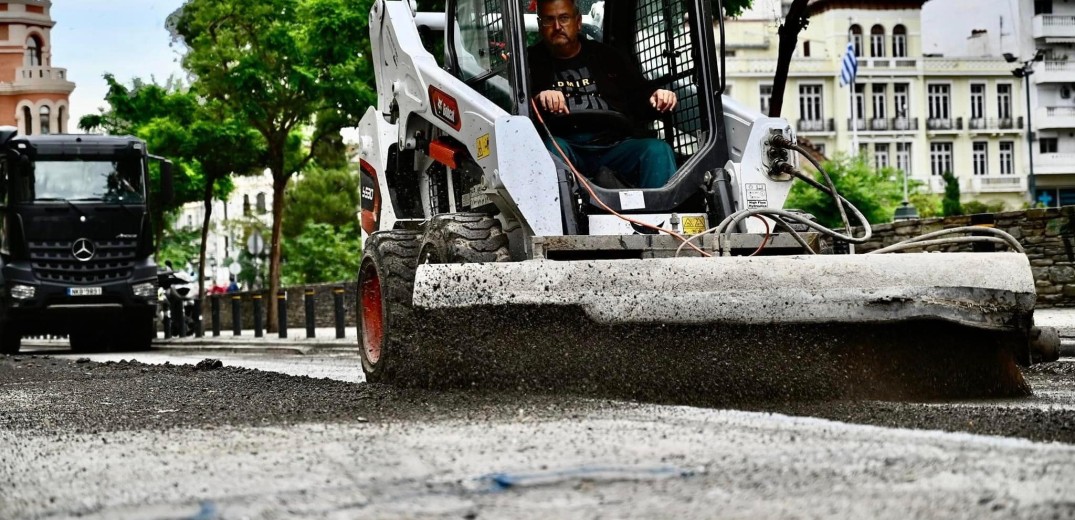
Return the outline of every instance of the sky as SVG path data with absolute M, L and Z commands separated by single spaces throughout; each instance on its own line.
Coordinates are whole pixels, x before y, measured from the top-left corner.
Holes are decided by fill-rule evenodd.
M 170 35 L 164 27 L 166 17 L 182 4 L 184 0 L 53 0 L 51 12 L 56 24 L 52 31 L 52 66 L 67 69 L 69 80 L 77 84 L 70 98 L 71 126 L 74 127 L 83 115 L 97 113 L 99 108 L 105 106 L 104 99 L 107 89 L 102 76 L 107 72 L 113 73 L 120 82 L 128 84 L 135 76 L 147 79 L 154 77 L 162 83 L 172 74 L 183 77 L 177 52 L 170 45 Z
M 70 98 L 71 120 L 75 125 L 83 115 L 95 113 L 103 106 L 106 87 L 102 76 L 107 72 L 113 73 L 120 82 L 128 84 L 136 77 L 147 79 L 154 77 L 161 83 L 172 75 L 183 77 L 176 48 L 172 47 L 170 36 L 164 27 L 165 18 L 182 4 L 184 0 L 53 0 L 52 15 L 56 23 L 52 33 L 53 66 L 67 69 L 69 79 L 78 85 Z M 992 34 L 999 32 L 998 22 L 1000 14 L 1005 16 L 1006 32 L 1014 32 L 1012 6 L 1017 0 L 931 0 L 923 7 L 923 40 L 926 52 L 938 52 L 942 48 L 961 49 L 972 29 L 985 28 Z M 778 0 L 755 0 L 754 12 L 771 15 L 778 12 Z

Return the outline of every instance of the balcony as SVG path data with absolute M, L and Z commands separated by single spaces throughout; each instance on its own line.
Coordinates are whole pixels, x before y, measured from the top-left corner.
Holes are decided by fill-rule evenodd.
M 968 119 L 967 124 L 969 130 L 977 132 L 991 132 L 1010 131 L 1017 132 L 1023 130 L 1023 116 L 1016 118 L 972 118 Z
M 834 120 L 831 118 L 826 119 L 810 119 L 812 120 L 802 119 L 798 120 L 797 125 L 797 131 L 804 134 L 815 133 L 831 133 L 835 132 Z
M 1026 178 L 1022 176 L 1010 175 L 991 175 L 987 176 L 975 176 L 970 179 L 969 191 L 973 193 L 989 193 L 1006 192 L 1017 193 L 1026 191 Z
M 963 118 L 928 118 L 926 126 L 927 130 L 934 131 L 959 131 L 963 129 Z
M 882 58 L 858 58 L 859 72 L 862 73 L 866 69 L 893 69 L 911 72 L 916 70 L 918 66 L 918 60 L 911 57 L 886 57 Z
M 919 127 L 918 118 L 913 118 L 899 117 L 891 119 L 891 129 L 895 131 L 917 131 Z
M 47 81 L 66 81 L 67 72 L 65 68 L 43 67 L 24 67 L 16 69 L 16 81 L 28 82 Z
M 1075 153 L 1034 153 L 1034 175 L 1069 174 L 1075 174 Z
M 1075 77 L 1075 63 L 1068 61 L 1061 61 L 1049 60 L 1035 67 L 1034 73 L 1031 77 L 1035 84 L 1054 83 L 1071 83 L 1072 78 Z
M 1070 129 L 1075 128 L 1075 107 L 1067 106 L 1055 107 L 1049 107 L 1039 108 L 1035 111 L 1034 118 L 1034 125 L 1038 130 L 1055 129 Z
M 872 118 L 868 119 L 855 121 L 855 130 L 869 132 L 898 132 L 917 131 L 918 127 L 918 118 Z M 851 131 L 853 124 L 852 120 L 847 119 L 847 129 Z
M 1044 39 L 1048 41 L 1052 39 L 1056 39 L 1065 40 L 1075 38 L 1075 16 L 1071 15 L 1041 14 L 1034 17 L 1032 34 L 1035 39 Z

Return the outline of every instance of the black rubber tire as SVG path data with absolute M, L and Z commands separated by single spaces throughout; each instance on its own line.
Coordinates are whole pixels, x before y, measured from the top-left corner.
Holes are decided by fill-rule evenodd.
M 78 353 L 99 352 L 106 350 L 107 340 L 104 334 L 95 329 L 90 330 L 82 330 L 69 332 L 69 340 L 72 352 Z
M 498 220 L 488 215 L 469 213 L 450 213 L 436 216 L 426 223 L 421 242 L 419 263 L 474 263 L 510 261 L 509 241 Z
M 21 333 L 6 321 L 0 321 L 0 354 L 9 355 L 14 355 L 18 353 L 21 347 Z
M 115 348 L 121 351 L 145 351 L 151 348 L 152 341 L 156 336 L 156 327 L 155 318 L 152 314 L 140 315 L 131 316 L 129 320 L 124 320 L 127 324 L 117 327 L 114 334 Z
M 404 372 L 410 359 L 409 336 L 414 333 L 416 326 L 412 303 L 413 289 L 419 246 L 419 232 L 406 230 L 392 230 L 378 232 L 370 235 L 363 245 L 363 255 L 358 276 L 358 345 L 363 369 L 368 383 L 392 383 Z M 379 313 L 367 307 L 367 298 L 373 298 L 373 283 L 379 292 Z M 379 320 L 379 330 L 374 330 L 377 325 L 373 320 Z

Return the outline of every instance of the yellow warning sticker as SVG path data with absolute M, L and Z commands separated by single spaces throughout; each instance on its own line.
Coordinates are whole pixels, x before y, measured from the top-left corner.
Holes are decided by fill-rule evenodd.
M 485 134 L 477 138 L 476 142 L 477 154 L 477 159 L 483 159 L 490 155 L 490 134 Z
M 682 219 L 683 233 L 691 235 L 702 233 L 705 229 L 705 220 L 704 216 L 684 216 Z

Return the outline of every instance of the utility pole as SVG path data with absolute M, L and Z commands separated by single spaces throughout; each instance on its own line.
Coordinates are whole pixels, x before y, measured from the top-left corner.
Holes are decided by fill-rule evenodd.
M 1012 70 L 1012 74 L 1016 77 L 1024 79 L 1024 85 L 1027 115 L 1027 129 L 1028 163 L 1029 169 L 1027 180 L 1029 201 L 1032 207 L 1037 204 L 1036 185 L 1033 162 L 1033 146 L 1034 128 L 1032 122 L 1032 110 L 1030 94 L 1030 77 L 1033 73 L 1033 63 L 1044 60 L 1044 50 L 1038 49 L 1032 58 L 1023 62 L 1022 65 Z M 1008 63 L 1013 63 L 1020 60 L 1011 53 L 1004 53 L 1003 56 Z

